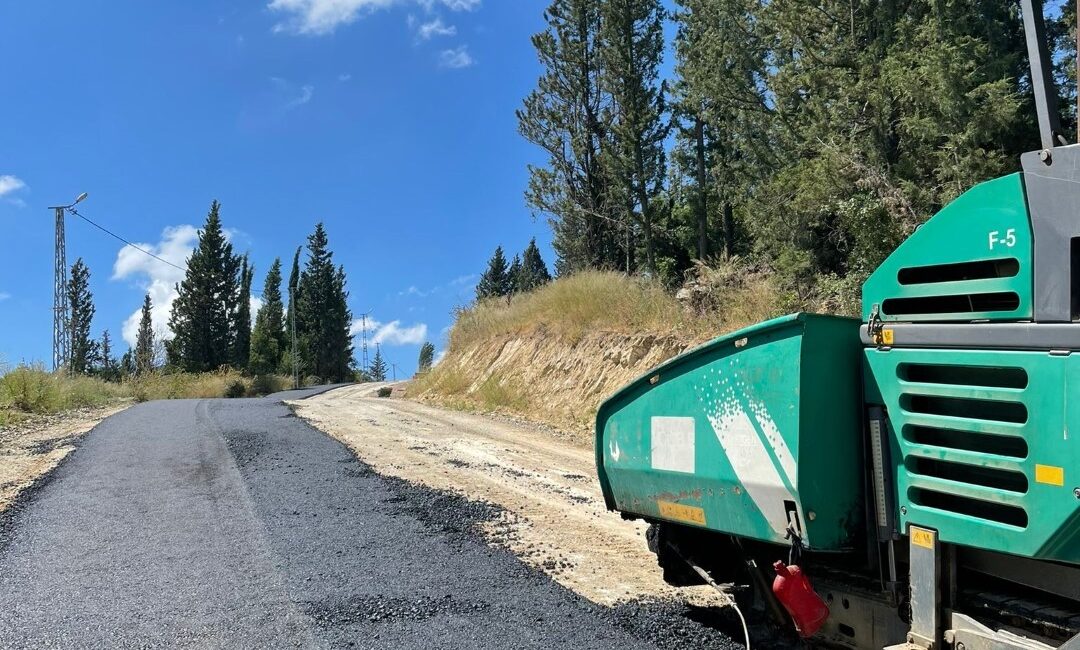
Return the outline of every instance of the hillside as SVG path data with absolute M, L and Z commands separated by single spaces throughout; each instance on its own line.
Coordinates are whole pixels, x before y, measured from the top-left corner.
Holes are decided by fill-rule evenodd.
M 721 334 L 777 314 L 781 308 L 768 278 L 745 273 L 738 282 L 729 282 L 722 296 L 705 310 L 693 311 L 656 284 L 615 273 L 589 272 L 554 281 L 536 291 L 504 301 L 486 301 L 461 311 L 451 331 L 446 355 L 433 370 L 411 382 L 408 396 L 456 408 L 519 416 L 566 431 L 583 444 L 588 443 L 598 403 L 626 383 L 670 357 Z

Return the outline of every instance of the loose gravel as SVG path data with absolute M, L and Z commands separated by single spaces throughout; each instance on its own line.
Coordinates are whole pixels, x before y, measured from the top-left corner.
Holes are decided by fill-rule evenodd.
M 732 648 L 738 622 L 725 613 L 660 602 L 634 602 L 611 608 L 594 604 L 560 586 L 507 550 L 488 543 L 480 527 L 496 525 L 508 516 L 496 506 L 376 474 L 340 443 L 306 425 L 275 398 L 145 403 L 106 420 L 80 443 L 80 447 L 1 528 L 9 539 L 0 545 L 0 647 L 346 647 L 369 648 Z

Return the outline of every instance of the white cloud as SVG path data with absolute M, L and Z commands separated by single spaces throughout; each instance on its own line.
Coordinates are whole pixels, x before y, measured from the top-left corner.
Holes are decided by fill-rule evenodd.
M 463 275 L 456 278 L 450 282 L 450 286 L 460 286 L 473 283 L 480 277 L 476 274 L 469 274 L 467 275 Z
M 418 345 L 426 341 L 428 329 L 426 324 L 420 323 L 405 327 L 401 325 L 401 320 L 396 320 L 386 323 L 382 323 L 369 317 L 366 322 L 370 345 L 376 344 L 396 346 L 407 345 Z M 355 318 L 349 331 L 351 336 L 358 336 L 364 329 L 364 321 Z
M 439 54 L 439 63 L 441 67 L 453 69 L 460 69 L 469 67 L 475 64 L 475 59 L 467 52 L 467 46 L 463 45 L 456 48 L 444 50 Z
M 0 302 L 2 302 L 11 298 L 12 297 L 10 293 L 4 292 L 0 292 Z
M 436 0 L 273 0 L 266 6 L 272 11 L 282 15 L 284 20 L 274 25 L 274 32 L 288 32 L 309 35 L 322 35 L 332 33 L 340 26 L 351 24 L 364 15 L 380 10 L 414 2 L 429 11 L 433 10 Z M 481 6 L 481 0 L 438 0 L 439 3 L 452 11 L 471 11 Z
M 339 82 L 346 82 L 350 80 L 351 80 L 352 76 L 350 73 L 341 73 L 343 74 L 339 74 L 337 78 Z
M 447 351 L 446 349 L 442 349 L 437 352 L 433 360 L 432 366 L 437 366 L 445 358 Z
M 456 26 L 446 24 L 437 16 L 434 20 L 421 24 L 417 30 L 417 35 L 419 39 L 425 41 L 438 36 L 453 36 L 457 34 Z
M 26 204 L 24 200 L 18 197 L 10 195 L 27 187 L 24 181 L 13 175 L 0 175 L 0 197 L 6 197 L 5 200 L 19 207 L 25 207 Z
M 152 303 L 152 323 L 156 335 L 168 339 L 173 337 L 168 327 L 168 318 L 176 296 L 175 285 L 183 279 L 186 262 L 197 241 L 198 233 L 196 226 L 186 224 L 164 228 L 159 244 L 137 243 L 138 246 L 181 268 L 176 268 L 149 256 L 129 246 L 121 248 L 115 260 L 112 279 L 117 280 L 135 278 L 146 293 L 150 295 Z M 122 328 L 123 339 L 131 346 L 135 345 L 141 313 L 141 304 L 125 321 Z
M 406 290 L 399 292 L 398 296 L 415 296 L 423 299 L 435 291 L 437 291 L 437 288 L 430 292 L 422 290 L 415 286 L 409 286 Z
M 418 345 L 424 342 L 427 336 L 427 324 L 420 323 L 407 327 L 402 327 L 400 321 L 396 320 L 381 326 L 370 339 L 373 343 L 385 345 Z
M 310 85 L 304 85 L 300 90 L 300 95 L 288 101 L 284 108 L 286 111 L 291 110 L 309 102 L 312 98 L 314 89 L 314 86 Z
M 17 191 L 26 187 L 25 182 L 13 175 L 0 175 L 0 196 L 2 196 Z

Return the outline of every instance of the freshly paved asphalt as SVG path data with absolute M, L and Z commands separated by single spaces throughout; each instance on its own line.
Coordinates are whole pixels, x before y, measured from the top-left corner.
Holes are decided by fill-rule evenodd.
M 475 527 L 497 515 L 493 507 L 374 474 L 339 443 L 303 423 L 275 397 L 260 399 L 171 401 L 140 404 L 106 420 L 82 441 L 74 454 L 0 522 L 0 647 L 181 647 L 568 648 L 731 647 L 731 641 L 700 613 L 668 605 L 628 605 L 612 609 L 589 604 L 518 561 L 511 553 L 485 544 Z

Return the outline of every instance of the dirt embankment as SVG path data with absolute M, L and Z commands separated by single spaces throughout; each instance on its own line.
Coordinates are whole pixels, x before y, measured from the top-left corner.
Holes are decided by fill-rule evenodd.
M 413 382 L 408 391 L 409 397 L 454 408 L 511 414 L 571 432 L 580 444 L 590 444 L 594 417 L 599 404 L 622 386 L 664 361 L 692 347 L 697 341 L 672 334 L 627 334 L 599 331 L 572 338 L 552 333 L 541 327 L 526 334 L 505 334 L 450 352 L 428 375 Z
M 105 407 L 77 409 L 54 415 L 33 416 L 15 426 L 0 428 L 0 513 L 4 512 L 16 499 L 21 492 L 59 464 L 74 448 L 75 441 L 107 417 L 126 408 L 126 404 Z

